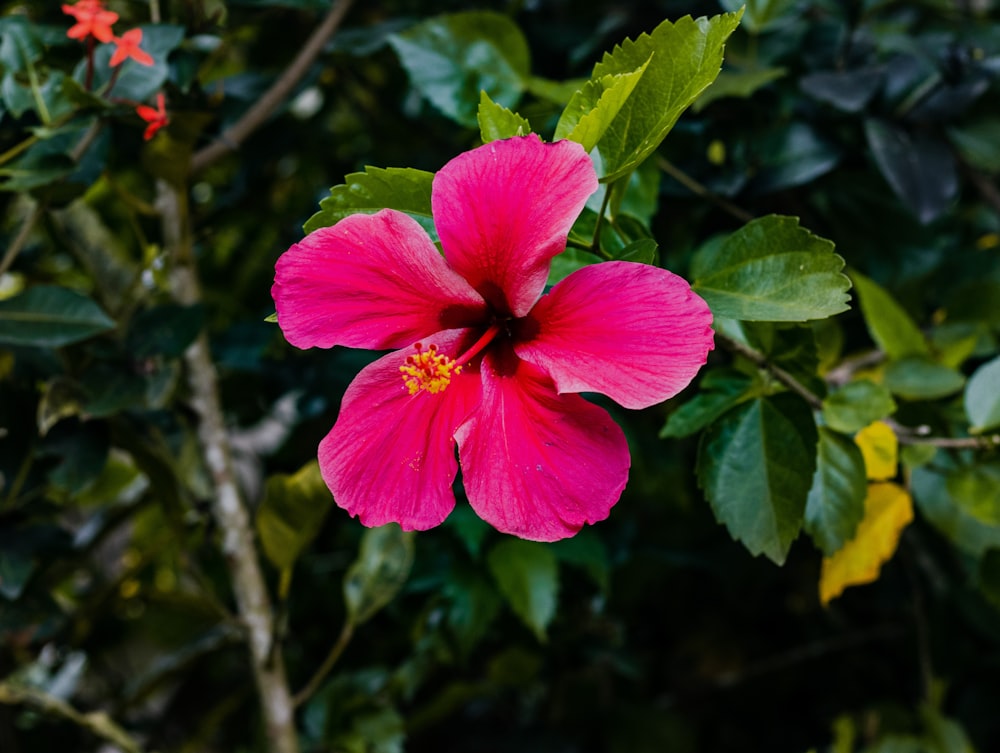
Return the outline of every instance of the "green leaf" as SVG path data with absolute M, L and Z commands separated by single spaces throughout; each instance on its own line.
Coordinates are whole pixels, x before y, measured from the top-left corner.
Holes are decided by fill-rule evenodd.
M 183 26 L 167 24 L 146 24 L 139 27 L 143 33 L 140 47 L 154 58 L 154 64 L 148 66 L 129 60 L 123 63 L 110 94 L 113 98 L 136 102 L 146 102 L 162 89 L 170 71 L 168 56 L 184 41 L 185 31 Z M 115 48 L 112 43 L 97 46 L 94 56 L 93 90 L 99 92 L 109 85 L 113 70 L 108 63 Z M 73 77 L 82 84 L 86 81 L 87 67 L 85 59 L 74 70 Z
M 747 98 L 765 85 L 786 75 L 787 69 L 778 67 L 741 71 L 723 70 L 709 87 L 697 98 L 692 107 L 695 112 L 700 112 L 714 101 L 728 97 Z
M 816 470 L 806 503 L 804 528 L 825 555 L 830 556 L 839 550 L 853 537 L 858 525 L 864 516 L 867 485 L 864 461 L 860 449 L 851 439 L 820 426 Z
M 757 34 L 781 22 L 784 16 L 796 7 L 798 0 L 721 0 L 722 7 L 727 10 L 734 11 L 742 7 L 746 8 L 743 19 L 743 25 L 752 34 Z
M 914 499 L 924 517 L 961 551 L 975 558 L 980 558 L 989 548 L 1000 548 L 1000 526 L 987 525 L 969 513 L 963 506 L 959 505 L 949 492 L 947 476 L 934 470 L 931 466 L 914 468 L 910 476 Z
M 301 553 L 315 537 L 332 505 L 333 499 L 322 478 L 317 461 L 311 461 L 293 475 L 279 474 L 268 478 L 265 489 L 264 498 L 256 513 L 256 527 L 264 552 L 270 561 L 280 570 L 290 569 Z
M 496 545 L 489 553 L 487 559 L 488 565 L 502 593 L 514 611 L 543 643 L 546 639 L 546 629 L 556 612 L 559 585 L 556 555 L 544 544 L 516 539 L 507 539 Z
M 965 411 L 971 425 L 970 431 L 975 433 L 985 431 L 1000 426 L 1000 356 L 977 368 L 968 381 L 964 397 Z
M 560 540 L 549 544 L 549 548 L 555 555 L 558 561 L 582 568 L 590 577 L 603 593 L 607 594 L 610 584 L 610 570 L 611 566 L 609 554 L 603 540 L 590 528 L 585 528 L 572 537 Z
M 451 603 L 448 612 L 447 623 L 456 641 L 463 656 L 467 656 L 480 640 L 485 637 L 486 631 L 498 614 L 501 604 L 500 598 L 492 582 L 472 568 L 458 567 L 450 575 L 442 590 L 444 595 Z
M 891 362 L 886 366 L 882 383 L 894 394 L 910 400 L 932 400 L 948 396 L 961 390 L 966 382 L 961 372 L 920 357 L 910 357 Z
M 732 410 L 715 423 L 702 435 L 698 452 L 698 480 L 718 521 L 755 556 L 763 553 L 776 564 L 782 564 L 803 523 L 807 497 L 811 487 L 816 464 L 817 431 L 808 405 L 799 397 L 787 393 L 771 397 L 751 400 Z
M 871 423 L 894 413 L 897 406 L 888 388 L 865 379 L 861 379 L 846 384 L 829 395 L 823 402 L 823 414 L 826 425 L 839 432 L 853 434 Z
M 508 17 L 495 12 L 475 11 L 434 17 L 388 38 L 415 87 L 443 114 L 461 124 L 470 127 L 476 127 L 480 92 L 486 91 L 490 99 L 506 107 L 515 108 L 525 88 L 530 71 L 530 61 L 528 45 L 519 27 Z
M 629 74 L 646 65 L 644 73 L 600 140 L 598 147 L 604 161 L 605 174 L 602 179 L 609 182 L 630 172 L 655 150 L 683 112 L 719 74 L 726 40 L 739 23 L 741 12 L 694 20 L 689 15 L 674 22 L 664 21 L 650 34 L 643 34 L 634 41 L 627 39 L 604 57 L 593 69 L 592 81 L 611 75 Z
M 929 355 L 929 348 L 923 335 L 903 308 L 879 285 L 858 272 L 851 270 L 850 275 L 858 297 L 862 314 L 869 332 L 874 342 L 890 359 L 897 359 L 915 355 Z
M 639 67 L 629 73 L 609 74 L 590 80 L 573 95 L 560 117 L 555 130 L 554 139 L 568 139 L 580 143 L 588 153 L 593 149 L 611 124 L 632 93 L 647 67 L 649 59 Z
M 985 463 L 978 465 L 961 467 L 949 475 L 946 482 L 948 492 L 958 505 L 970 515 L 983 523 L 994 526 L 1000 526 L 1000 465 L 993 463 Z
M 484 143 L 516 136 L 522 136 L 531 133 L 531 127 L 527 120 L 507 108 L 492 101 L 486 91 L 481 91 L 477 117 L 482 139 Z
M 26 345 L 44 347 L 59 347 L 79 341 L 114 328 L 116 324 L 92 300 L 74 291 L 62 287 L 38 285 L 29 289 L 17 296 L 0 302 L 0 343 L 11 345 Z
M 756 168 L 749 190 L 758 194 L 769 193 L 805 184 L 832 170 L 840 160 L 841 151 L 815 129 L 803 122 L 794 122 L 789 124 L 781 124 L 770 128 L 753 140 L 750 146 L 750 157 Z
M 0 64 L 6 71 L 17 72 L 24 70 L 27 66 L 42 59 L 44 47 L 36 32 L 35 27 L 26 17 L 8 16 L 0 19 Z
M 322 227 L 332 226 L 347 216 L 358 213 L 372 214 L 385 208 L 391 208 L 408 214 L 421 224 L 435 239 L 431 205 L 431 185 L 435 174 L 411 168 L 380 168 L 368 166 L 364 172 L 348 174 L 345 178 L 346 183 L 332 187 L 330 191 L 331 195 L 320 202 L 321 210 L 312 216 L 304 225 L 304 231 L 308 233 Z
M 367 529 L 362 538 L 358 557 L 346 573 L 343 586 L 345 603 L 350 621 L 356 626 L 366 622 L 393 599 L 405 583 L 412 567 L 414 552 L 414 533 L 402 531 L 398 525 L 393 523 L 376 528 Z
M 948 137 L 966 162 L 980 170 L 993 174 L 1000 173 L 1000 118 L 993 117 L 974 121 L 963 127 L 952 127 L 947 130 Z
M 756 383 L 753 378 L 742 372 L 730 369 L 715 369 L 708 372 L 702 380 L 697 394 L 690 400 L 671 413 L 659 434 L 660 438 L 678 438 L 691 435 L 707 426 L 732 408 L 752 395 L 752 388 Z
M 152 307 L 136 314 L 130 323 L 125 343 L 135 358 L 145 358 L 155 355 L 159 355 L 169 358 L 179 358 L 198 335 L 204 323 L 204 309 L 201 305 L 183 306 L 173 302 Z
M 593 253 L 575 248 L 570 248 L 553 258 L 547 283 L 549 285 L 554 285 L 575 271 L 589 265 L 602 262 L 602 258 Z
M 707 244 L 699 251 L 696 263 L 702 272 L 693 282 L 692 288 L 706 300 L 716 317 L 756 321 L 801 321 L 826 318 L 847 309 L 849 279 L 841 273 L 845 261 L 834 252 L 834 243 L 814 235 L 799 225 L 797 218 L 771 215 L 750 222 L 720 243 Z

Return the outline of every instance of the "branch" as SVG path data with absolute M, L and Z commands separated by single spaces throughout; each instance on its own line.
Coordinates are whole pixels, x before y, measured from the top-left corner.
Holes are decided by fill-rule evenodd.
M 212 512 L 223 535 L 222 547 L 233 585 L 239 617 L 247 631 L 252 667 L 259 694 L 270 751 L 274 753 L 298 753 L 291 698 L 280 648 L 274 641 L 272 607 L 259 562 L 252 529 L 233 471 L 230 447 L 220 401 L 217 373 L 209 351 L 207 335 L 203 331 L 185 354 L 192 403 L 198 417 L 198 435 L 213 487 Z M 200 286 L 194 261 L 185 190 L 175 190 L 162 181 L 158 185 L 158 204 L 162 214 L 163 239 L 173 261 L 170 282 L 173 295 L 179 303 L 190 305 L 201 302 Z
M 754 215 L 713 192 L 662 156 L 658 156 L 657 164 L 660 169 L 683 185 L 694 194 L 715 204 L 735 218 L 745 223 L 754 219 Z
M 217 140 L 197 152 L 192 158 L 190 169 L 191 174 L 196 174 L 230 152 L 237 151 L 245 139 L 268 119 L 301 80 L 320 53 L 327 42 L 338 28 L 351 5 L 352 0 L 338 0 L 289 66 L 256 103 L 234 124 L 223 132 Z
M 293 703 L 297 708 L 311 697 L 334 666 L 352 638 L 354 630 L 354 624 L 348 618 L 345 622 L 337 640 L 320 667 L 301 690 L 293 697 Z
M 1000 434 L 986 435 L 974 437 L 934 437 L 926 435 L 931 430 L 927 427 L 910 428 L 899 423 L 890 418 L 884 420 L 896 433 L 899 443 L 905 445 L 925 445 L 950 449 L 1000 449 Z M 721 333 L 715 332 L 716 341 L 729 350 L 745 357 L 760 368 L 768 372 L 781 384 L 804 399 L 813 410 L 822 410 L 823 404 L 822 398 L 800 382 L 792 375 L 773 363 L 763 354 Z
M 112 743 L 126 753 L 143 753 L 143 748 L 132 736 L 116 723 L 103 711 L 84 713 L 79 711 L 61 699 L 34 688 L 18 685 L 0 680 L 0 703 L 12 705 L 19 704 L 26 704 L 46 714 L 67 720 L 85 729 L 95 735 Z

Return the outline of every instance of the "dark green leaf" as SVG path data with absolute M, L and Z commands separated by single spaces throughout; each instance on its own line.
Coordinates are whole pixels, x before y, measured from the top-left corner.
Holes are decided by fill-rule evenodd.
M 978 367 L 968 381 L 964 397 L 965 412 L 969 419 L 972 432 L 982 432 L 1000 426 L 1000 356 Z
M 1000 610 L 1000 548 L 993 548 L 986 551 L 979 563 L 978 579 L 980 587 L 984 594 L 993 604 L 996 608 Z
M 803 92 L 819 100 L 827 103 L 845 112 L 858 112 L 864 108 L 878 90 L 882 83 L 882 74 L 881 69 L 869 67 L 844 71 L 822 71 L 803 76 L 799 83 Z
M 700 112 L 714 101 L 730 97 L 741 98 L 749 97 L 760 88 L 784 76 L 787 72 L 785 68 L 766 68 L 742 71 L 723 70 L 714 81 L 698 98 L 694 103 L 692 109 L 696 112 Z
M 860 273 L 852 270 L 850 274 L 869 333 L 877 346 L 891 358 L 897 359 L 915 355 L 929 355 L 929 350 L 925 338 L 911 318 L 886 290 Z
M 39 285 L 31 288 L 17 296 L 0 302 L 0 343 L 11 345 L 27 345 L 45 347 L 60 347 L 114 328 L 115 324 L 92 300 L 74 291 L 60 287 Z
M 198 335 L 204 323 L 204 311 L 202 306 L 183 306 L 179 304 L 162 304 L 140 312 L 131 321 L 126 341 L 131 353 L 138 358 L 144 358 L 154 355 L 161 355 L 167 358 L 179 358 Z
M 0 66 L 10 72 L 17 72 L 25 70 L 28 66 L 38 61 L 42 58 L 44 50 L 42 43 L 37 34 L 34 26 L 26 17 L 15 15 L 0 18 Z
M 437 16 L 422 22 L 401 33 L 390 35 L 389 40 L 415 87 L 443 114 L 465 126 L 476 127 L 480 93 L 485 90 L 492 100 L 507 108 L 516 108 L 530 72 L 530 60 L 528 47 L 520 28 L 506 16 L 494 12 L 482 11 Z
M 748 190 L 760 194 L 769 193 L 805 184 L 832 170 L 840 160 L 840 151 L 808 125 L 800 121 L 770 129 L 752 143 L 752 151 L 757 166 L 756 171 Z
M 331 195 L 320 202 L 321 210 L 312 216 L 304 225 L 304 230 L 308 233 L 322 227 L 332 226 L 348 215 L 359 213 L 371 214 L 387 207 L 408 214 L 420 223 L 435 239 L 431 205 L 431 187 L 434 173 L 410 168 L 379 168 L 370 166 L 365 168 L 365 172 L 348 174 L 345 178 L 346 183 L 332 187 L 330 191 Z
M 183 26 L 169 24 L 146 24 L 139 27 L 142 31 L 141 48 L 153 57 L 154 63 L 148 67 L 128 59 L 123 64 L 111 91 L 106 90 L 112 74 L 109 62 L 115 48 L 113 44 L 98 45 L 94 55 L 94 66 L 93 89 L 112 97 L 141 103 L 149 101 L 164 86 L 169 74 L 168 56 L 184 41 L 185 31 Z M 73 72 L 73 77 L 82 85 L 86 79 L 86 61 L 82 61 Z
M 526 135 L 531 133 L 531 127 L 527 120 L 507 108 L 492 101 L 486 91 L 481 91 L 480 100 L 477 118 L 482 140 L 486 143 L 497 140 Z
M 585 528 L 572 537 L 551 543 L 549 547 L 559 561 L 583 568 L 602 592 L 607 593 L 610 585 L 610 570 L 611 564 L 607 549 L 600 537 L 591 528 Z
M 823 402 L 823 414 L 826 425 L 838 432 L 853 434 L 873 422 L 891 415 L 897 408 L 889 389 L 865 379 L 860 379 L 846 384 L 829 395 Z
M 932 400 L 951 395 L 961 390 L 965 383 L 965 378 L 961 373 L 952 368 L 935 363 L 925 358 L 917 357 L 911 357 L 890 362 L 884 372 L 883 384 L 894 394 L 907 399 L 916 400 Z
M 947 489 L 949 494 L 964 511 L 981 522 L 993 526 L 1000 526 L 1000 465 L 993 463 L 985 463 L 978 465 L 961 467 L 947 477 Z
M 660 438 L 685 437 L 699 431 L 717 419 L 729 410 L 753 394 L 754 379 L 743 372 L 728 369 L 715 369 L 708 372 L 702 380 L 697 394 L 671 414 L 659 434 Z
M 498 614 L 501 603 L 500 598 L 491 582 L 470 568 L 456 568 L 449 578 L 443 590 L 445 595 L 451 603 L 448 612 L 448 625 L 458 644 L 460 652 L 463 656 L 468 655 L 471 651 L 485 635 L 488 628 Z
M 316 461 L 311 461 L 293 475 L 280 474 L 270 477 L 267 481 L 263 500 L 256 513 L 256 527 L 264 552 L 270 561 L 280 570 L 290 569 L 301 553 L 315 537 L 332 505 L 333 499 L 322 478 Z
M 490 569 L 499 586 L 501 592 L 514 611 L 535 634 L 540 641 L 546 641 L 546 629 L 556 612 L 559 585 L 557 561 L 554 553 L 544 544 L 516 539 L 506 539 L 498 544 L 489 552 L 487 560 Z
M 471 506 L 466 504 L 457 506 L 446 518 L 444 525 L 454 530 L 465 546 L 470 555 L 474 558 L 478 558 L 483 540 L 491 530 L 490 526 L 486 523 L 472 510 Z
M 694 20 L 688 15 L 674 22 L 664 21 L 651 34 L 643 34 L 635 40 L 626 39 L 596 65 L 591 80 L 601 79 L 608 75 L 630 74 L 645 65 L 645 70 L 635 88 L 605 132 L 598 145 L 604 164 L 603 180 L 612 181 L 630 172 L 655 150 L 683 112 L 717 76 L 721 66 L 725 42 L 739 22 L 742 11 L 713 17 Z
M 1000 118 L 986 118 L 961 126 L 955 126 L 948 129 L 948 135 L 951 141 L 966 162 L 980 170 L 990 173 L 1000 173 Z
M 648 61 L 629 73 L 609 74 L 589 81 L 573 95 L 563 112 L 557 124 L 554 139 L 568 139 L 580 143 L 588 153 L 593 149 L 604 134 L 635 88 L 646 68 Z
M 754 556 L 763 553 L 775 563 L 782 564 L 793 541 L 800 531 L 816 465 L 817 432 L 809 407 L 801 398 L 787 393 L 768 398 L 757 398 L 736 407 L 711 426 L 702 436 L 698 453 L 698 479 L 718 521 L 725 524 L 733 538 L 742 542 Z
M 743 26 L 752 34 L 756 34 L 781 23 L 797 5 L 797 0 L 721 0 L 722 8 L 733 12 L 744 6 Z
M 19 192 L 27 192 L 47 186 L 63 179 L 74 172 L 76 165 L 68 155 L 49 153 L 44 150 L 34 149 L 28 151 L 24 156 L 0 168 L 0 178 L 4 178 L 0 186 L 0 191 Z
M 413 532 L 403 532 L 397 524 L 390 524 L 366 530 L 362 538 L 358 557 L 346 573 L 343 584 L 344 598 L 349 620 L 356 626 L 366 622 L 393 599 L 407 580 L 413 563 L 414 551 Z
M 864 503 L 867 491 L 867 483 L 864 461 L 860 450 L 851 439 L 820 426 L 816 470 L 806 504 L 804 528 L 825 555 L 830 556 L 843 547 L 854 535 L 858 525 L 864 516 Z
M 691 287 L 706 300 L 715 316 L 744 320 L 767 321 L 800 321 L 825 318 L 847 309 L 849 281 L 841 272 L 844 263 L 831 242 L 814 235 L 799 225 L 796 218 L 771 215 L 750 222 L 720 243 L 703 247 L 698 256 L 707 256 L 696 263 L 704 273 L 696 278 Z
M 990 526 L 977 519 L 955 501 L 948 491 L 948 477 L 934 470 L 929 466 L 912 469 L 911 480 L 914 500 L 923 515 L 933 525 L 961 551 L 975 558 L 981 557 L 985 551 L 991 548 L 1000 548 L 1000 526 Z
M 646 238 L 630 242 L 614 255 L 617 260 L 628 261 L 652 265 L 656 263 L 658 246 L 653 239 Z
M 958 192 L 958 183 L 954 159 L 944 143 L 923 135 L 912 135 L 895 126 L 880 120 L 870 119 L 865 122 L 865 133 L 877 166 L 895 193 L 922 223 L 928 223 L 940 216 L 950 205 Z
M 72 495 L 77 495 L 99 477 L 107 461 L 110 449 L 110 441 L 108 427 L 102 422 L 89 421 L 80 424 L 73 429 L 67 426 L 68 422 L 57 425 L 48 435 L 40 454 L 53 456 L 59 458 L 59 463 L 49 474 L 49 480 L 55 487 Z

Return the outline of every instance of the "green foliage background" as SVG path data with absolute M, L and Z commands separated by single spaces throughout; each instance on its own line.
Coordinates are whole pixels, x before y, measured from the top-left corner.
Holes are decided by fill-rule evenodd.
M 297 710 L 295 722 L 302 751 L 700 751 L 990 751 L 1000 749 L 1000 466 L 993 438 L 1000 423 L 1000 190 L 1000 18 L 994 1 L 758 0 L 708 31 L 708 62 L 729 34 L 722 73 L 684 70 L 697 51 L 684 18 L 738 11 L 743 2 L 480 3 L 471 17 L 466 3 L 360 2 L 280 109 L 233 152 L 190 175 L 190 159 L 235 123 L 288 65 L 330 5 L 320 0 L 160 0 L 161 23 L 142 26 L 158 66 L 123 73 L 115 96 L 138 102 L 166 90 L 172 125 L 146 145 L 130 102 L 106 103 L 71 82 L 83 53 L 57 4 L 5 3 L 0 26 L 0 228 L 9 250 L 23 227 L 29 232 L 0 285 L 0 751 L 94 751 L 121 730 L 143 751 L 269 751 L 218 523 L 183 354 L 207 332 L 237 475 L 253 511 L 284 665 L 293 691 L 304 688 L 326 656 L 337 662 Z M 367 532 L 331 504 L 312 461 L 348 383 L 373 355 L 344 349 L 303 352 L 288 346 L 268 318 L 275 257 L 303 234 L 354 211 L 397 205 L 432 229 L 425 211 L 429 174 L 464 149 L 529 128 L 598 146 L 609 199 L 585 210 L 551 279 L 607 256 L 661 264 L 687 277 L 712 306 L 721 340 L 700 380 L 670 403 L 640 413 L 607 406 L 626 430 L 633 458 L 629 486 L 608 521 L 552 546 L 509 539 L 483 525 L 462 502 L 442 528 L 412 536 L 388 528 Z M 849 434 L 891 414 L 904 445 L 900 482 L 911 490 L 919 513 L 880 579 L 821 608 L 816 590 L 821 560 L 854 535 L 863 486 Z M 171 235 L 189 236 L 201 292 L 178 284 Z M 149 22 L 146 3 L 109 1 L 130 25 Z M 185 213 L 163 210 L 171 189 L 187 199 Z M 817 399 L 796 395 L 774 366 Z M 71 153 L 98 118 L 83 154 Z

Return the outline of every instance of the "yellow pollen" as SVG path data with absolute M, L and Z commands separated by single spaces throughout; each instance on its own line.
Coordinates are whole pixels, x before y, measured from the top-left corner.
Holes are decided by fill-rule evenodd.
M 462 367 L 449 357 L 438 353 L 435 345 L 431 344 L 424 351 L 422 343 L 415 343 L 416 354 L 407 357 L 404 365 L 399 367 L 404 383 L 412 396 L 423 390 L 433 394 L 441 393 L 450 383 L 453 375 L 461 373 Z

